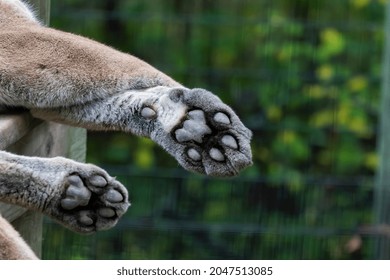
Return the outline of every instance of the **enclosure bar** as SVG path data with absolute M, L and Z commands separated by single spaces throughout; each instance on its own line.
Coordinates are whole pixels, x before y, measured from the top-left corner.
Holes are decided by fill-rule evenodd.
M 382 84 L 380 105 L 379 126 L 378 146 L 379 158 L 379 166 L 377 172 L 374 201 L 374 211 L 376 224 L 390 224 L 390 2 L 386 3 L 384 32 L 385 40 L 382 64 Z M 384 235 L 382 236 L 378 236 L 375 241 L 374 256 L 375 259 L 390 259 L 390 239 Z

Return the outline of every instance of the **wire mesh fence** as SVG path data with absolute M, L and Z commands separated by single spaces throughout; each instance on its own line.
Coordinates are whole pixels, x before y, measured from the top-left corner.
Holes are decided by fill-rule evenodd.
M 189 87 L 204 87 L 214 92 L 233 108 L 254 133 L 253 144 L 254 165 L 235 179 L 216 179 L 193 175 L 177 169 L 177 164 L 150 141 L 116 133 L 112 134 L 89 133 L 89 161 L 104 165 L 128 187 L 133 206 L 114 230 L 86 237 L 73 235 L 48 221 L 46 227 L 43 258 L 53 258 L 210 259 L 334 259 L 375 258 L 374 241 L 379 236 L 388 237 L 387 225 L 375 226 L 374 207 L 374 177 L 379 163 L 376 149 L 384 34 L 383 30 L 385 0 L 308 1 L 267 0 L 191 1 L 161 0 L 153 1 L 88 1 L 69 0 L 52 4 L 52 26 L 90 37 L 142 58 Z
M 319 259 L 372 258 L 372 242 L 375 232 L 363 230 L 368 226 L 365 222 L 371 219 L 373 196 L 371 181 L 347 182 L 332 182 L 332 180 L 310 181 L 303 186 L 304 192 L 297 193 L 290 191 L 286 185 L 275 185 L 266 181 L 237 179 L 227 180 L 214 179 L 190 175 L 179 175 L 175 172 L 140 172 L 117 168 L 107 169 L 129 187 L 133 203 L 131 209 L 113 230 L 87 237 L 74 235 L 52 223 L 46 224 L 44 258 L 138 259 L 265 259 L 273 258 L 282 259 Z

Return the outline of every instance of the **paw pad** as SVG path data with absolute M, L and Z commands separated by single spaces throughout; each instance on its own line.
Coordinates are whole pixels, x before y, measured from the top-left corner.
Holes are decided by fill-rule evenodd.
M 230 124 L 230 118 L 225 114 L 221 112 L 219 112 L 214 115 L 214 120 L 219 123 L 226 124 L 226 125 Z
M 61 201 L 61 205 L 64 209 L 69 210 L 71 210 L 79 206 L 86 206 L 89 202 L 91 195 L 91 191 L 85 187 L 82 181 L 79 176 L 72 175 L 68 179 L 69 186 L 67 190 L 66 191 L 66 197 Z
M 91 184 L 96 187 L 101 188 L 105 187 L 107 184 L 107 180 L 103 177 L 99 175 L 93 175 L 89 180 L 90 184 Z M 77 176 L 72 176 L 75 177 L 80 178 Z
M 80 232 L 89 232 L 109 228 L 115 225 L 120 216 L 124 213 L 129 205 L 127 201 L 127 191 L 120 183 L 107 177 L 100 175 L 83 175 L 75 174 L 68 177 L 68 185 L 60 202 L 62 209 L 62 215 L 67 223 L 67 225 Z
M 122 194 L 115 190 L 112 189 L 110 190 L 106 193 L 106 198 L 109 202 L 116 203 L 123 201 L 124 199 L 122 195 Z
M 180 113 L 180 117 L 176 118 L 174 124 L 169 126 L 164 123 L 165 119 L 161 119 L 161 125 L 156 125 L 156 129 L 152 132 L 150 137 L 176 158 L 183 167 L 189 170 L 214 176 L 231 176 L 235 175 L 244 168 L 252 164 L 252 157 L 250 143 L 252 135 L 251 131 L 244 126 L 232 109 L 225 104 L 216 96 L 209 92 L 202 89 L 190 89 L 180 88 L 179 90 L 173 89 L 169 94 L 169 98 L 177 103 L 159 114 L 172 114 L 172 110 L 176 110 Z
M 114 217 L 116 214 L 114 210 L 110 208 L 102 208 L 98 210 L 98 214 L 103 217 L 108 218 Z
M 200 161 L 201 159 L 201 155 L 196 149 L 192 148 L 190 148 L 187 153 L 190 158 L 195 161 Z
M 147 119 L 152 119 L 156 117 L 157 113 L 152 109 L 148 107 L 144 107 L 141 111 L 141 116 Z
M 91 217 L 88 216 L 90 215 L 89 211 L 80 211 L 80 215 L 79 219 L 80 223 L 81 223 L 88 226 L 93 225 L 94 221 Z
M 204 112 L 200 110 L 193 110 L 188 113 L 188 119 L 184 121 L 182 128 L 176 130 L 175 134 L 177 141 L 181 143 L 189 141 L 194 141 L 198 143 L 202 143 L 204 136 L 211 133 L 211 129 L 207 126 Z
M 225 157 L 224 156 L 220 150 L 216 148 L 212 148 L 209 152 L 210 157 L 216 161 L 217 161 L 221 162 L 225 160 Z
M 238 148 L 238 144 L 234 137 L 230 135 L 227 135 L 223 136 L 221 140 L 223 144 L 233 149 L 237 150 Z

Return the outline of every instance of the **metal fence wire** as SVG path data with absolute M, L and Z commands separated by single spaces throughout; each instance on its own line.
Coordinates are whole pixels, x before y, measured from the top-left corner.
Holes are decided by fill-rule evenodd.
M 390 230 L 385 222 L 379 217 L 375 176 L 380 162 L 377 150 L 383 59 L 385 9 L 387 1 L 376 0 L 310 1 L 267 0 L 191 1 L 166 0 L 98 1 L 65 0 L 52 3 L 51 26 L 84 35 L 140 57 L 187 86 L 208 88 L 231 106 L 254 133 L 252 145 L 255 164 L 234 179 L 219 179 L 190 174 L 178 168 L 176 162 L 149 141 L 118 133 L 89 133 L 88 160 L 102 166 L 128 186 L 133 205 L 114 229 L 87 237 L 73 234 L 48 221 L 45 226 L 43 257 L 47 259 L 320 259 L 370 259 L 387 257 L 378 253 L 378 240 L 388 240 Z M 388 193 L 382 188 L 379 198 Z

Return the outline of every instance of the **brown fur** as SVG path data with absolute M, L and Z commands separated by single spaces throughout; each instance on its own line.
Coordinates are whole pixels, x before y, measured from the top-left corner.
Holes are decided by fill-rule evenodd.
M 21 259 L 37 259 L 37 257 L 26 243 L 9 223 L 0 215 L 0 259 L 8 259 L 12 260 Z
M 169 86 L 178 86 L 179 84 L 169 77 L 136 57 L 115 50 L 107 46 L 80 36 L 44 27 L 37 22 L 18 16 L 18 10 L 13 9 L 7 2 L 0 2 L 0 72 L 3 84 L 13 84 L 12 94 L 19 93 L 15 101 L 10 93 L 4 93 L 11 101 L 12 105 L 17 105 L 27 107 L 52 107 L 78 104 L 105 97 L 118 93 L 118 90 L 141 89 L 162 85 Z M 32 93 L 41 92 L 48 89 L 52 89 L 44 103 L 31 97 Z M 87 71 L 90 76 L 85 77 Z

